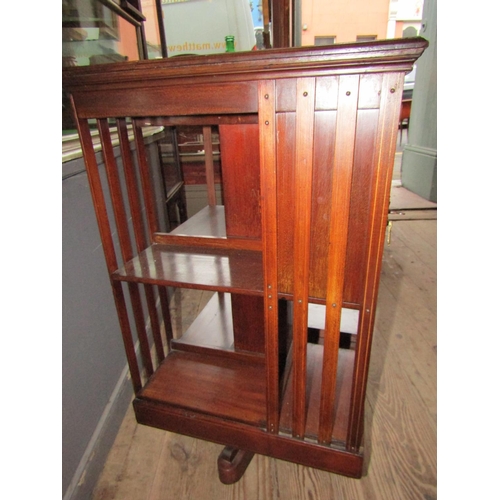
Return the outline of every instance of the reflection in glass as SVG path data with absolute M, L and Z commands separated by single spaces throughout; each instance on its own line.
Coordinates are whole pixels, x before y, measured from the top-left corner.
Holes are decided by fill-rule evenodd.
M 103 3 L 97 0 L 63 0 L 62 19 L 62 48 L 63 66 L 82 66 L 139 59 L 139 55 L 136 26 L 117 14 Z

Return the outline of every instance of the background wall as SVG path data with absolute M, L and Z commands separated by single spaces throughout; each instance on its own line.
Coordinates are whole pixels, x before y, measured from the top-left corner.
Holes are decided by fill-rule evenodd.
M 417 66 L 410 119 L 408 143 L 403 152 L 401 175 L 401 180 L 403 186 L 430 201 L 437 202 L 437 17 L 436 0 L 425 0 L 420 35 L 429 41 L 429 46 L 417 62 Z
M 350 42 L 355 41 L 357 36 L 364 35 L 377 35 L 377 39 L 385 39 L 387 34 L 389 14 L 389 0 L 342 0 L 334 2 L 313 0 L 301 0 L 302 4 L 301 26 L 307 25 L 307 29 L 302 31 L 302 45 L 314 45 L 314 36 L 336 36 L 335 43 Z

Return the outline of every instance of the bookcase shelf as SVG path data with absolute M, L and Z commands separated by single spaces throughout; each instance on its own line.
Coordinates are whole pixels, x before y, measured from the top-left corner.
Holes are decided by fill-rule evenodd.
M 158 404 L 180 408 L 193 412 L 241 422 L 263 428 L 266 420 L 265 381 L 265 365 L 259 361 L 225 358 L 192 352 L 172 351 L 167 357 L 137 396 L 140 399 L 152 401 Z M 241 397 L 244 392 L 245 398 Z
M 201 247 L 175 246 L 153 244 L 116 271 L 112 276 L 116 280 L 171 286 L 238 293 L 244 293 L 250 295 L 262 295 L 263 291 L 262 270 L 262 256 L 260 252 L 224 249 L 210 249 Z

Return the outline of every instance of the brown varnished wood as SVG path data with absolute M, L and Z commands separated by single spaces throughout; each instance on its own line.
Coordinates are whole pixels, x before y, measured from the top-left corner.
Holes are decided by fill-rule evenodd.
M 276 148 L 277 161 L 281 168 L 277 171 L 278 207 L 277 221 L 278 241 L 278 281 L 279 291 L 291 296 L 293 292 L 293 265 L 295 226 L 294 221 L 293 200 L 295 172 L 295 157 L 296 125 L 295 112 L 289 112 L 276 114 L 276 125 L 277 129 Z M 294 95 L 297 93 L 294 86 Z
M 81 67 L 63 69 L 63 87 L 75 95 L 80 89 L 92 102 L 95 96 L 89 93 L 89 86 L 96 90 L 113 92 L 118 89 L 130 88 L 135 86 L 145 90 L 166 85 L 183 86 L 212 82 L 218 77 L 220 90 L 223 82 L 247 82 L 251 80 L 305 76 L 309 75 L 370 73 L 397 72 L 410 72 L 414 62 L 421 54 L 427 45 L 426 40 L 418 38 L 380 41 L 372 44 L 346 43 L 328 47 L 314 48 L 276 49 L 254 52 L 243 52 L 221 55 L 198 56 L 113 64 L 106 67 L 106 71 L 97 71 L 93 68 Z M 196 109 L 204 110 L 206 106 L 202 101 L 200 107 L 195 109 L 197 104 L 203 99 L 190 96 L 191 108 L 187 114 L 199 114 Z M 138 115 L 140 116 L 157 116 L 163 114 L 178 114 L 158 112 Z M 85 109 L 98 108 L 89 102 L 85 102 Z M 149 112 L 160 103 L 156 102 L 149 108 Z M 87 100 L 82 93 L 81 98 Z M 206 100 L 212 97 L 211 93 Z M 218 110 L 215 114 L 223 112 Z
M 296 145 L 295 153 L 294 194 L 295 209 L 294 218 L 294 229 L 293 274 L 294 278 L 293 325 L 293 413 L 292 429 L 293 437 L 304 438 L 306 414 L 306 353 L 308 320 L 309 274 L 310 248 L 311 243 L 310 236 L 311 221 L 310 210 L 312 191 L 313 141 L 315 91 L 315 80 L 311 78 L 297 80 Z
M 345 451 L 342 446 L 330 447 L 321 446 L 314 443 L 290 438 L 286 436 L 268 432 L 261 428 L 194 412 L 172 406 L 163 405 L 138 397 L 133 402 L 137 420 L 139 423 L 194 437 L 205 439 L 209 436 L 211 441 L 232 446 L 287 461 L 297 463 L 331 472 L 333 468 L 337 473 L 356 478 L 360 478 L 362 474 L 363 459 L 361 454 Z
M 241 124 L 239 125 L 220 125 L 219 129 L 224 199 L 226 230 L 228 242 L 241 238 L 260 239 L 261 233 L 260 189 L 259 156 L 255 154 L 259 147 L 259 129 L 258 124 Z M 240 350 L 264 353 L 264 312 L 262 299 L 258 297 L 248 297 L 233 295 L 231 299 L 233 319 L 235 349 Z
M 263 287 L 265 292 L 264 309 L 264 321 L 266 361 L 267 430 L 272 433 L 278 433 L 279 407 L 279 387 L 278 374 L 279 370 L 278 355 L 278 299 L 277 204 L 277 168 L 276 145 L 276 85 L 274 81 L 261 81 L 259 85 L 258 103 L 259 107 L 259 138 L 261 175 L 260 175 L 263 257 Z
M 360 80 L 358 100 L 358 109 L 378 109 L 380 106 L 381 93 L 383 80 L 383 74 L 360 74 Z
M 316 82 L 316 97 L 315 110 L 320 111 L 327 111 L 336 110 L 338 105 L 338 96 L 339 78 L 330 76 L 331 77 L 326 77 L 318 78 Z
M 259 156 L 255 154 L 259 147 L 259 124 L 243 124 L 241 125 L 220 125 L 219 127 L 224 203 L 226 214 L 226 230 L 228 238 L 238 237 L 260 239 L 261 235 L 260 188 L 260 170 Z
M 133 257 L 132 246 L 128 228 L 125 206 L 120 184 L 120 180 L 112 145 L 107 121 L 100 119 L 98 125 L 102 144 L 108 182 L 112 200 L 120 245 L 124 263 Z M 153 369 L 151 360 L 149 343 L 147 337 L 145 320 L 139 290 L 136 284 L 129 283 L 128 287 L 136 322 L 136 328 L 141 344 L 141 351 L 144 365 L 148 376 L 152 375 Z M 160 326 L 156 310 L 154 296 L 151 290 L 148 286 L 145 290 L 158 364 L 164 359 L 164 351 L 161 337 Z
M 349 220 L 349 229 L 345 270 L 344 301 L 362 304 L 363 290 L 366 273 L 366 260 L 367 244 L 369 235 L 366 229 L 370 221 L 370 205 L 372 201 L 373 159 L 379 116 L 379 109 L 357 110 L 356 138 L 354 148 L 354 163 L 352 175 L 352 183 L 355 188 L 351 192 L 351 202 Z M 360 91 L 364 87 L 360 81 Z
M 350 208 L 355 135 L 356 131 L 357 106 L 359 83 L 359 75 L 339 77 L 339 91 L 335 145 L 335 153 L 333 159 L 332 206 L 331 208 L 332 221 L 330 226 L 328 252 L 326 307 L 326 319 L 324 339 L 325 352 L 323 362 L 320 415 L 318 438 L 319 442 L 327 444 L 330 442 L 334 419 L 333 410 L 333 404 L 335 397 L 336 378 L 340 336 L 340 320 L 345 278 L 345 269 L 348 233 L 349 213 Z
M 329 233 L 332 220 L 333 159 L 336 150 L 335 146 L 337 127 L 337 111 L 319 111 L 315 113 L 314 135 L 315 139 L 314 152 L 314 159 L 311 210 L 311 241 L 316 242 L 323 241 Z M 310 297 L 326 298 L 328 245 L 313 244 L 311 250 L 309 287 Z
M 100 119 L 98 124 L 105 164 L 107 177 L 115 218 L 121 251 L 124 262 L 128 261 L 133 257 L 131 241 L 129 236 L 127 220 L 117 167 L 110 136 L 107 120 Z M 154 371 L 150 352 L 150 348 L 147 336 L 145 319 L 141 303 L 141 299 L 139 289 L 136 283 L 129 283 L 128 286 L 135 322 L 136 329 L 140 344 L 140 348 L 143 364 L 148 378 Z M 155 311 L 153 323 L 154 329 L 153 333 L 158 355 L 158 363 L 164 358 L 158 322 Z
M 111 197 L 117 227 L 117 231 L 122 255 L 124 261 L 128 261 L 133 256 L 131 240 L 128 230 L 127 217 L 123 198 L 120 185 L 120 180 L 112 145 L 109 128 L 107 120 L 101 119 L 97 121 L 101 142 L 107 179 Z
M 234 84 L 205 84 L 200 87 L 191 85 L 175 86 L 166 90 L 162 88 L 151 88 L 142 93 L 140 100 L 130 98 L 130 91 L 126 89 L 115 89 L 110 93 L 104 93 L 99 91 L 86 93 L 85 98 L 91 100 L 92 104 L 84 114 L 85 118 L 112 116 L 150 116 L 204 114 L 212 115 L 217 113 L 228 114 L 245 114 L 258 112 L 255 105 L 256 89 L 255 82 Z
M 208 205 L 212 207 L 217 204 L 216 195 L 215 185 L 214 168 L 213 153 L 212 140 L 212 131 L 211 126 L 203 126 L 203 139 L 205 158 L 205 170 L 207 190 L 208 201 Z
M 349 418 L 350 400 L 355 351 L 340 348 L 335 380 L 336 385 L 331 413 L 335 412 L 336 417 L 327 443 L 342 443 L 345 447 Z M 306 421 L 304 435 L 309 439 L 319 441 L 318 431 L 322 414 L 321 409 L 322 367 L 324 363 L 325 348 L 320 345 L 308 344 L 307 355 L 307 380 L 308 395 Z M 284 380 L 282 410 L 280 420 L 280 431 L 292 435 L 292 408 L 293 392 L 290 373 L 286 373 Z
M 103 245 L 105 259 L 109 272 L 112 273 L 117 267 L 117 263 L 106 207 L 105 201 L 89 128 L 86 120 L 76 119 L 77 125 L 89 180 L 90 189 L 96 213 L 97 222 Z M 124 343 L 125 350 L 135 394 L 141 389 L 142 385 L 139 366 L 135 352 L 134 343 L 122 288 L 120 284 L 117 283 L 112 285 L 113 296 L 115 301 L 119 321 Z
M 162 286 L 158 286 L 158 293 L 160 300 L 160 306 L 162 314 L 164 327 L 165 327 L 166 347 L 167 351 L 173 338 L 173 334 L 169 304 L 168 296 L 166 288 Z
M 131 378 L 135 394 L 137 394 L 142 387 L 141 372 L 135 351 L 134 341 L 128 316 L 125 298 L 122 287 L 122 284 L 118 282 L 113 282 L 111 284 L 119 322 L 122 333 L 123 341 Z
M 261 296 L 263 292 L 262 273 L 262 257 L 260 252 L 228 249 L 208 249 L 200 247 L 180 246 L 171 247 L 166 245 L 154 244 L 128 262 L 116 272 L 112 274 L 112 278 L 118 280 L 161 285 L 190 287 L 208 290 L 225 291 Z
M 232 447 L 225 447 L 218 457 L 217 461 L 219 477 L 220 481 L 224 484 L 233 484 L 238 481 L 243 476 L 254 455 L 254 453 Z
M 151 174 L 149 167 L 143 139 L 142 130 L 134 121 L 133 126 L 140 175 L 142 191 L 149 231 L 149 241 L 152 241 L 154 233 L 159 230 L 158 217 L 154 200 L 154 194 L 152 185 Z
M 243 295 L 232 294 L 231 298 L 232 304 L 233 323 L 234 331 L 234 344 L 236 350 L 247 351 L 261 353 L 265 353 L 264 320 L 264 301 L 263 297 L 251 297 Z
M 120 119 L 116 120 L 120 143 L 120 148 L 123 165 L 124 176 L 128 195 L 128 199 L 131 215 L 136 247 L 138 252 L 142 251 L 146 248 L 147 244 L 145 225 L 142 215 L 137 174 L 133 158 L 125 120 Z M 160 363 L 165 354 L 163 344 L 161 340 L 160 327 L 158 321 L 153 290 L 149 286 L 145 286 L 145 290 L 148 310 L 150 312 L 155 341 L 157 359 Z M 172 330 L 168 302 L 168 298 L 165 290 L 160 286 L 158 292 L 162 314 L 166 332 L 167 342 L 172 336 Z M 138 293 L 134 291 L 134 296 Z M 140 307 L 140 301 L 139 304 L 136 308 Z M 142 154 L 144 158 L 144 152 Z
M 281 79 L 276 81 L 276 111 L 280 113 L 287 112 L 295 112 L 297 103 L 297 99 L 296 90 L 297 83 L 296 78 L 289 78 L 285 79 Z
M 226 124 L 258 124 L 258 115 L 256 114 L 230 115 L 214 115 L 192 116 L 172 116 L 150 117 L 136 120 L 139 126 L 184 126 L 199 125 L 204 126 Z
M 89 127 L 87 120 L 78 119 L 77 123 L 79 135 L 82 146 L 82 152 L 84 157 L 89 178 L 90 191 L 93 199 L 100 234 L 103 245 L 104 256 L 109 272 L 113 272 L 118 267 L 106 204 L 103 192 L 101 180 L 95 155 Z
M 136 149 L 143 196 L 149 230 L 150 241 L 153 241 L 153 236 L 159 227 L 158 216 L 155 203 L 151 177 L 151 172 L 149 167 L 141 128 L 133 120 L 133 126 Z M 151 326 L 155 343 L 157 355 L 159 362 L 164 359 L 164 354 L 160 330 L 160 325 L 156 308 L 156 304 L 153 287 L 145 283 L 144 288 Z M 168 308 L 166 301 L 167 298 L 165 293 L 161 293 L 160 296 L 162 311 L 166 312 Z M 169 321 L 170 317 L 165 317 L 164 320 Z
M 209 236 L 197 236 L 175 235 L 168 233 L 155 233 L 153 236 L 153 242 L 155 243 L 178 246 L 193 246 L 209 248 L 231 249 L 238 250 L 261 251 L 262 249 L 261 241 L 253 239 L 231 238 L 217 238 Z
M 136 247 L 139 252 L 143 250 L 147 245 L 146 234 L 141 209 L 141 203 L 139 193 L 139 186 L 128 135 L 126 122 L 122 119 L 117 119 L 117 125 L 120 142 L 120 148 L 123 165 L 125 179 L 127 188 L 128 198 L 134 232 Z
M 402 91 L 403 74 L 389 74 L 384 76 L 384 81 L 381 93 L 381 109 L 377 131 L 377 141 L 378 147 L 374 154 L 375 173 L 373 181 L 374 191 L 370 215 L 371 221 L 367 257 L 367 271 L 363 301 L 360 317 L 360 321 L 350 413 L 347 449 L 359 449 L 361 443 L 364 423 L 363 416 L 369 361 L 369 357 L 375 317 L 375 311 L 384 244 L 385 230 L 387 223 L 390 189 L 392 177 L 390 173 L 396 147 L 397 129 Z
M 164 403 L 190 411 L 198 411 L 203 414 L 224 418 L 260 427 L 265 424 L 266 414 L 265 391 L 265 367 L 261 362 L 247 361 L 180 351 L 172 351 L 141 391 L 138 398 L 158 403 Z M 240 394 L 245 394 L 244 399 Z
M 247 457 L 259 453 L 354 477 L 361 476 L 364 407 L 392 167 L 404 72 L 409 71 L 428 43 L 419 38 L 369 43 L 180 58 L 112 65 L 108 68 L 74 68 L 63 72 L 63 83 L 72 95 L 107 263 L 134 386 L 136 418 L 141 423 L 221 443 L 231 448 L 223 458 L 223 481 L 237 480 L 243 473 L 237 450 Z M 224 207 L 211 206 L 169 234 L 161 233 L 141 127 L 151 124 L 171 126 L 177 123 L 204 125 L 206 139 L 211 126 L 220 126 Z M 144 388 L 135 354 L 127 307 L 136 314 L 136 326 L 150 320 L 156 345 L 158 326 L 154 299 L 158 296 L 164 322 L 170 321 L 166 286 L 181 287 L 217 292 L 182 338 L 173 340 L 167 328 L 166 337 L 173 347 L 152 374 L 146 365 Z M 124 118 L 117 119 L 125 178 L 137 252 L 132 250 L 117 168 L 109 141 L 103 151 L 124 265 L 119 269 L 86 118 L 99 119 L 102 136 L 108 134 L 107 119 L 128 116 L 133 122 L 136 145 L 135 160 L 126 135 Z M 339 350 L 340 310 L 345 304 L 360 311 L 355 350 Z M 327 305 L 324 346 L 307 344 L 308 302 Z M 144 287 L 149 318 L 139 318 L 139 288 Z M 127 306 L 121 284 L 128 283 L 132 300 Z M 289 307 L 293 325 L 287 324 Z M 294 334 L 290 353 L 289 334 Z M 141 183 L 135 179 L 137 165 Z

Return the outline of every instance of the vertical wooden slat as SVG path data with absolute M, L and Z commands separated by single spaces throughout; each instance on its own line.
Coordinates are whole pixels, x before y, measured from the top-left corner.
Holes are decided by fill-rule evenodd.
M 140 371 L 135 350 L 134 342 L 128 317 L 126 304 L 121 282 L 112 281 L 112 288 L 120 326 L 130 373 L 135 394 L 136 394 L 141 390 L 142 386 Z
M 180 179 L 183 184 L 183 186 L 180 192 L 180 202 L 177 206 L 179 213 L 180 224 L 184 222 L 188 219 L 187 207 L 187 203 L 184 185 L 184 175 L 181 162 L 180 157 L 178 142 L 177 130 L 175 127 L 171 127 L 171 132 L 173 151 L 175 164 L 178 166 L 178 170 L 180 177 Z
M 331 215 L 327 263 L 326 317 L 320 407 L 320 417 L 318 439 L 320 443 L 329 444 L 331 440 L 333 424 L 333 408 L 334 404 L 340 334 L 340 321 L 343 298 L 348 228 L 351 194 L 351 187 L 354 153 L 359 82 L 359 76 L 355 75 L 340 76 L 339 85 L 339 93 L 333 164 L 333 169 Z
M 75 109 L 75 116 L 88 176 L 90 189 L 94 204 L 98 226 L 103 246 L 104 254 L 107 267 L 110 274 L 117 269 L 117 263 L 105 201 L 89 128 L 86 120 L 78 119 L 77 114 Z M 134 342 L 123 295 L 123 291 L 120 283 L 112 282 L 113 294 L 117 311 L 133 386 L 135 394 L 141 389 L 142 384 L 139 367 L 135 353 Z
M 127 218 L 121 189 L 119 175 L 110 135 L 108 123 L 106 119 L 98 119 L 98 126 L 100 135 L 105 166 L 113 209 L 115 216 L 115 221 L 123 259 L 125 263 L 132 258 L 132 247 L 130 237 L 128 230 Z M 148 378 L 153 373 L 153 369 L 146 329 L 145 319 L 143 313 L 138 285 L 135 283 L 129 283 L 128 285 L 135 321 L 137 334 L 139 339 L 142 359 Z
M 293 436 L 301 439 L 305 436 L 306 408 L 307 341 L 310 255 L 310 237 L 312 182 L 314 122 L 315 84 L 315 78 L 299 78 L 297 82 L 296 141 L 295 172 L 294 177 L 295 208 L 294 223 L 294 272 L 293 337 L 293 391 L 292 432 Z
M 101 141 L 106 173 L 114 212 L 117 231 L 121 249 L 122 257 L 125 262 L 132 258 L 132 247 L 127 222 L 127 217 L 123 198 L 120 185 L 120 180 L 116 161 L 113 150 L 108 123 L 106 119 L 99 119 L 97 122 Z
M 274 80 L 264 80 L 259 82 L 258 98 L 259 112 L 259 128 L 261 196 L 262 228 L 263 260 L 265 291 L 264 309 L 265 323 L 267 399 L 267 430 L 272 433 L 278 433 L 279 408 L 278 351 L 278 300 L 277 275 L 277 207 L 276 154 L 276 120 L 275 105 L 276 93 Z
M 160 305 L 163 317 L 165 329 L 167 345 L 167 348 L 170 349 L 170 344 L 173 338 L 173 333 L 170 314 L 168 297 L 166 288 L 162 286 L 158 286 L 158 292 L 160 299 Z
M 117 119 L 117 123 L 120 145 L 122 159 L 123 163 L 129 203 L 133 225 L 136 247 L 139 252 L 143 250 L 147 245 L 144 225 L 142 222 L 141 206 L 139 194 L 139 188 L 133 161 L 128 135 L 127 125 L 124 119 Z
M 205 165 L 206 182 L 207 186 L 208 206 L 214 206 L 217 204 L 216 197 L 215 183 L 214 168 L 213 156 L 212 135 L 212 131 L 211 126 L 203 126 L 203 139 L 204 143 Z
M 123 165 L 124 170 L 130 208 L 132 216 L 135 239 L 138 252 L 142 251 L 146 247 L 147 243 L 143 224 L 142 225 L 141 207 L 137 180 L 128 137 L 127 126 L 124 120 L 119 119 L 117 121 Z M 152 329 L 155 348 L 158 363 L 160 363 L 165 357 L 160 327 L 157 314 L 153 288 L 151 285 L 143 285 Z M 165 294 L 160 294 L 160 299 L 164 321 L 167 332 L 167 339 L 169 330 L 171 331 L 170 316 L 165 317 L 165 312 L 168 311 L 168 301 Z M 132 289 L 131 296 L 136 297 L 133 301 L 134 312 L 139 318 L 142 313 L 142 309 L 138 292 Z
M 158 219 L 156 209 L 154 191 L 152 185 L 144 141 L 141 127 L 133 119 L 133 128 L 141 181 L 144 201 L 149 230 L 149 241 L 152 242 L 154 233 L 159 230 Z
M 371 212 L 371 231 L 369 237 L 367 261 L 367 273 L 365 283 L 365 291 L 360 316 L 360 325 L 357 340 L 356 354 L 347 441 L 347 449 L 356 451 L 360 448 L 363 431 L 363 423 L 364 405 L 369 364 L 369 359 L 375 316 L 375 312 L 387 221 L 392 177 L 392 171 L 397 139 L 397 124 L 399 115 L 404 75 L 400 73 L 386 73 L 383 78 L 380 107 L 380 112 L 376 143 L 381 145 L 376 151 L 374 159 L 375 171 Z
M 293 294 L 293 258 L 294 224 L 294 175 L 295 157 L 296 125 L 295 112 L 278 113 L 276 119 L 277 133 L 277 161 L 280 167 L 277 173 L 278 193 L 279 193 L 278 202 L 278 285 L 281 293 Z M 292 93 L 296 95 L 296 80 Z

